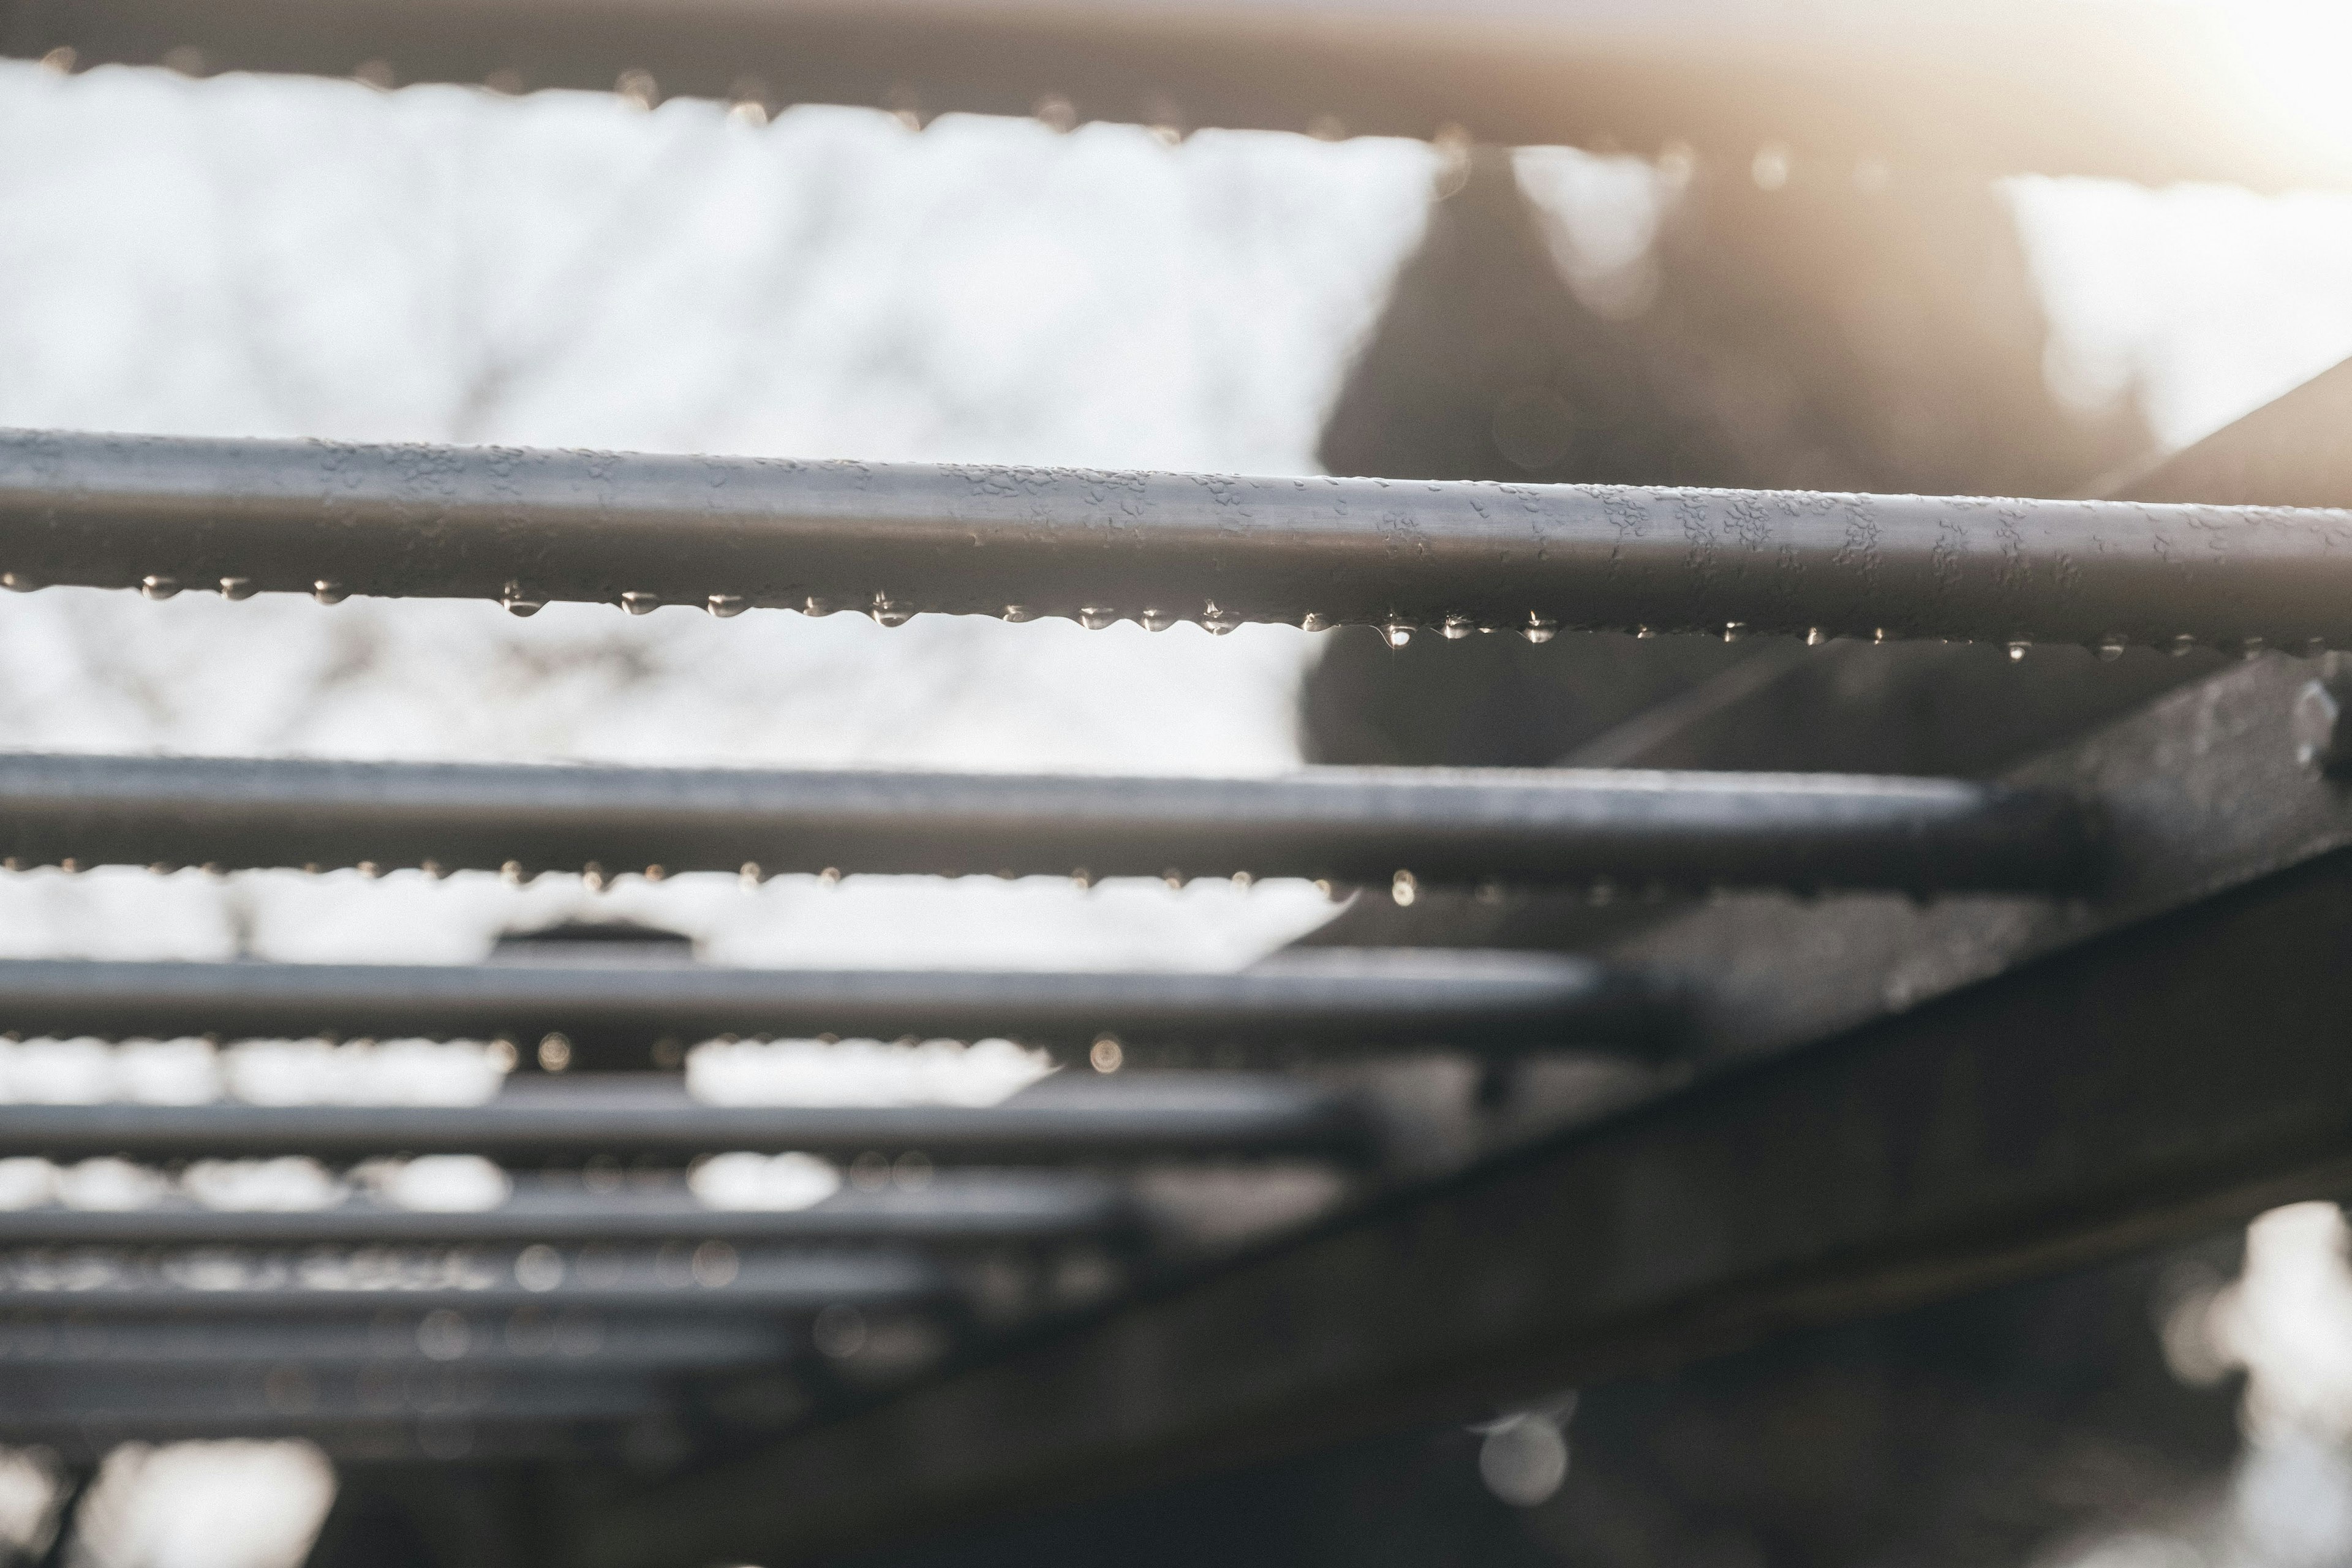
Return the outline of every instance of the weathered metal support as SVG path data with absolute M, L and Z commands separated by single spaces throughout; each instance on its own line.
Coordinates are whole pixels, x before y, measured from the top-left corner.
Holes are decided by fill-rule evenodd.
M 130 1209 L 34 1208 L 0 1211 L 0 1247 L 75 1246 L 133 1247 L 457 1246 L 722 1241 L 751 1246 L 785 1242 L 903 1242 L 939 1246 L 1114 1239 L 1135 1232 L 1141 1217 L 1120 1185 L 1083 1173 L 920 1171 L 919 1190 L 866 1190 L 851 1185 L 805 1208 L 783 1209 L 714 1208 L 677 1186 L 647 1191 L 640 1176 L 623 1186 L 616 1168 L 610 1186 L 523 1175 L 506 1203 L 479 1210 L 427 1210 L 360 1199 L 307 1211 L 221 1209 L 184 1203 Z
M 1263 620 L 1549 634 L 1565 626 L 2059 642 L 2305 647 L 2352 644 L 2352 513 L 2140 504 L 1118 473 L 26 433 L 0 435 L 0 583 L 142 589 L 493 598 L 525 611 L 549 601 L 866 611 L 890 624 L 921 611 L 1230 626 Z
M 809 1152 L 835 1155 L 921 1153 L 938 1163 L 1013 1163 L 1257 1157 L 1359 1158 L 1370 1152 L 1371 1130 L 1355 1100 L 1310 1083 L 1275 1077 L 1202 1072 L 1052 1079 L 997 1106 L 746 1106 L 698 1103 L 678 1085 L 650 1077 L 547 1079 L 514 1086 L 485 1104 L 451 1106 L 25 1104 L 0 1106 L 0 1150 L 64 1160 L 115 1155 L 154 1161 L 302 1155 L 339 1163 L 390 1154 L 472 1153 L 516 1165 L 609 1162 L 676 1166 L 718 1152 Z
M 1138 1047 L 1281 1047 L 1337 1054 L 1449 1042 L 1492 1051 L 1552 1046 L 1643 1050 L 1672 1033 L 1673 998 L 1645 980 L 1572 958 L 1528 955 L 1397 954 L 1378 958 L 1339 952 L 1231 973 L 824 971 L 756 970 L 680 964 L 490 963 L 451 967 L 0 960 L 0 1026 L 27 1033 L 173 1037 L 209 1033 L 226 1038 L 310 1037 L 509 1038 L 530 1062 L 545 1036 L 561 1033 L 574 1068 L 675 1067 L 685 1046 L 720 1036 L 1003 1038 L 1084 1049 L 1106 1033 Z
M 1190 1284 L 1109 1310 L 1090 1325 L 812 1431 L 759 1456 L 583 1515 L 574 1548 L 593 1568 L 649 1568 L 730 1558 L 799 1563 L 953 1521 L 1241 1463 L 1406 1423 L 1480 1417 L 1563 1386 L 1699 1356 L 1796 1325 L 1837 1321 L 2208 1230 L 2282 1202 L 2352 1185 L 2352 1080 L 2341 1071 L 2340 1023 L 2352 998 L 2342 934 L 2352 926 L 2352 864 L 2336 855 L 2095 942 L 1812 1049 L 1766 1060 L 1593 1127 L 1559 1135 Z
M 266 1321 L 166 1317 L 157 1321 L 110 1316 L 86 1320 L 50 1311 L 19 1315 L 0 1308 L 0 1366 L 270 1367 L 275 1365 L 565 1367 L 690 1372 L 777 1364 L 799 1352 L 797 1331 L 780 1321 L 702 1315 L 611 1314 L 535 1307 L 505 1312 L 443 1310 Z
M 135 864 L 397 868 L 634 871 L 813 872 L 1294 877 L 1389 887 L 1402 872 L 1421 882 L 1696 886 L 2063 889 L 2087 871 L 2087 829 L 2069 799 L 1965 781 L 1823 774 L 1328 768 L 1259 779 L 982 775 L 21 755 L 0 758 L 0 854 L 10 866 Z

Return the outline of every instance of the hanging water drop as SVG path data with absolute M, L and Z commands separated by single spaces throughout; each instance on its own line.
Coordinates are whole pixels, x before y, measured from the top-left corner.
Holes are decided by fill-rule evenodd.
M 662 601 L 658 595 L 638 591 L 626 591 L 620 595 L 621 606 L 631 616 L 644 616 L 661 606 Z
M 176 579 L 167 575 L 151 574 L 143 577 L 139 585 L 139 591 L 142 596 L 152 601 L 166 600 L 180 592 Z
M 2197 640 L 2192 634 L 2181 633 L 2175 636 L 2170 641 L 2167 651 L 2174 658 L 2183 657 L 2193 651 L 2197 645 Z
M 2126 649 L 2126 641 L 2120 633 L 2110 633 L 2099 640 L 2095 648 L 2099 660 L 2111 662 L 2121 658 Z
M 1439 629 L 1441 637 L 1448 640 L 1459 640 L 1468 637 L 1477 629 L 1475 622 L 1470 617 L 1459 615 L 1448 615 L 1442 620 Z
M 1874 645 L 1883 645 L 1890 639 L 1890 634 L 1886 627 L 1881 626 L 1874 629 L 1872 640 Z
M 502 883 L 509 886 L 520 886 L 524 879 L 524 868 L 520 861 L 509 858 L 499 868 L 499 877 Z
M 348 592 L 341 584 L 328 579 L 318 579 L 312 584 L 312 596 L 316 602 L 323 605 L 339 604 L 348 597 Z
M 2023 660 L 2032 645 L 2028 640 L 2012 640 L 2007 644 L 2008 657 L 2011 662 L 2019 662 Z
M 1213 600 L 1206 604 L 1200 624 L 1213 635 L 1223 637 L 1242 624 L 1242 616 L 1221 609 Z
M 2241 658 L 2250 660 L 2260 657 L 2267 647 L 2266 639 L 2260 637 L 2251 637 L 2242 640 L 2238 649 Z
M 1393 877 L 1391 889 L 1392 900 L 1399 907 L 1409 907 L 1414 903 L 1418 895 L 1418 880 L 1410 870 L 1401 869 Z
M 1255 879 L 1251 871 L 1240 870 L 1232 874 L 1231 882 L 1238 889 L 1246 890 L 1254 885 Z
M 0 573 L 0 586 L 13 592 L 25 593 L 35 591 L 42 585 L 29 574 L 16 572 Z
M 1654 626 L 1644 624 L 1634 626 L 1633 634 L 1637 640 L 1648 640 L 1655 638 L 1658 634 Z
M 838 868 L 828 866 L 822 868 L 818 874 L 818 879 L 823 886 L 831 889 L 839 885 L 843 878 L 843 873 Z
M 1413 627 L 1408 623 L 1398 621 L 1389 621 L 1381 628 L 1386 640 L 1391 647 L 1402 649 L 1410 643 Z
M 742 613 L 748 606 L 748 601 L 741 595 L 720 593 L 708 595 L 705 608 L 715 618 L 730 618 Z
M 219 579 L 219 592 L 225 599 L 234 602 L 241 601 L 251 597 L 256 590 L 250 579 L 243 576 L 225 576 Z
M 543 607 L 544 600 L 527 595 L 518 581 L 509 581 L 503 588 L 500 599 L 501 605 L 510 614 L 520 617 L 527 617 L 535 614 Z
M 1334 619 L 1316 612 L 1308 612 L 1302 616 L 1299 624 L 1302 630 L 1311 633 L 1320 632 L 1331 629 L 1338 624 Z
M 1815 626 L 1808 627 L 1804 640 L 1807 647 L 1817 647 L 1823 645 L 1829 638 L 1822 626 Z
M 1081 607 L 1077 613 L 1077 620 L 1084 628 L 1093 632 L 1107 629 L 1119 618 L 1116 610 L 1108 607 L 1089 605 Z
M 1139 622 L 1147 631 L 1155 633 L 1166 630 L 1176 622 L 1177 616 L 1160 609 L 1147 607 L 1139 614 Z
M 1521 629 L 1521 634 L 1529 643 L 1539 645 L 1552 640 L 1558 633 L 1558 624 L 1556 620 L 1531 613 Z
M 811 595 L 804 598 L 802 607 L 803 614 L 814 618 L 820 618 L 834 614 L 837 607 L 831 600 L 821 596 Z
M 597 862 L 592 861 L 586 863 L 582 871 L 582 881 L 589 892 L 600 892 L 605 888 L 606 880 L 603 868 Z
M 1087 868 L 1079 867 L 1073 869 L 1070 875 L 1070 879 L 1075 889 L 1081 893 L 1090 889 L 1092 885 L 1092 875 Z
M 1723 642 L 1732 643 L 1741 639 L 1746 635 L 1748 628 L 1747 623 L 1737 621 L 1726 621 L 1721 634 Z
M 756 861 L 745 861 L 739 869 L 739 884 L 743 890 L 749 892 L 757 890 L 762 879 L 762 869 Z
M 903 625 L 916 613 L 906 602 L 893 600 L 878 591 L 874 596 L 871 613 L 874 619 L 884 627 L 894 627 Z
M 1012 624 L 1024 624 L 1036 618 L 1036 612 L 1030 606 L 1019 604 L 1007 604 L 1002 613 L 1002 619 Z

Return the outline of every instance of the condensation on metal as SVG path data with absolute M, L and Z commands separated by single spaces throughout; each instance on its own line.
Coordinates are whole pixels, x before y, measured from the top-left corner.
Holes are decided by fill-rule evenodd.
M 1505 632 L 1569 626 L 2106 643 L 2352 644 L 2352 513 L 2122 503 L 1131 473 L 17 432 L 0 438 L 0 581 L 175 592 L 197 589 L 494 598 L 523 610 L 551 601 L 865 611 L 890 623 L 916 612 L 1187 618 L 1220 627 L 1248 621 L 1477 626 Z
M 1127 778 L 21 755 L 0 758 L 0 853 L 13 865 L 205 864 L 226 867 L 506 868 L 509 872 L 664 870 L 979 874 L 1291 876 L 1385 887 L 1402 870 L 1421 883 L 1610 884 L 1631 896 L 1649 887 L 1764 886 L 2045 889 L 2067 885 L 2084 870 L 2086 828 L 2068 797 L 1959 780 L 1612 770 L 1312 769 L 1266 779 Z
M 341 1163 L 388 1154 L 471 1153 L 514 1164 L 579 1163 L 600 1159 L 672 1167 L 719 1152 L 808 1152 L 841 1157 L 919 1152 L 940 1163 L 1265 1157 L 1356 1157 L 1370 1152 L 1370 1129 L 1356 1100 L 1313 1084 L 1270 1076 L 1182 1073 L 1049 1085 L 995 1106 L 718 1106 L 693 1101 L 677 1086 L 648 1078 L 543 1079 L 474 1106 L 22 1104 L 0 1107 L 0 1148 L 61 1160 L 113 1154 L 153 1161 L 302 1155 Z

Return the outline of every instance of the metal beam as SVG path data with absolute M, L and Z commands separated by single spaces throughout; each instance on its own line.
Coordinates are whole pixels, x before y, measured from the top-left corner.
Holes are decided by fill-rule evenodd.
M 1637 975 L 1619 975 L 1583 960 L 1528 955 L 1397 954 L 1376 960 L 1343 952 L 1229 973 L 801 971 L 670 964 L 498 963 L 449 967 L 99 961 L 0 961 L 0 1026 L 26 1033 L 172 1037 L 211 1033 L 226 1038 L 331 1037 L 508 1038 L 531 1046 L 551 1031 L 565 1035 L 575 1068 L 677 1066 L 681 1047 L 719 1036 L 1013 1038 L 1040 1046 L 1085 1047 L 1106 1032 L 1135 1046 L 1286 1047 L 1340 1054 L 1444 1042 L 1504 1051 L 1538 1045 L 1643 1049 L 1671 1031 L 1672 999 Z M 1134 1109 L 1143 1089 L 1112 1091 Z
M 2352 926 L 2352 864 L 2338 855 L 2121 933 L 1818 1047 L 1769 1060 L 1592 1127 L 1559 1135 L 1213 1274 L 1108 1310 L 1090 1324 L 637 1499 L 604 1498 L 578 1520 L 577 1560 L 594 1568 L 650 1568 L 711 1561 L 806 1562 L 971 1518 L 1242 1463 L 1408 1423 L 1475 1418 L 1555 1389 L 1701 1355 L 1799 1325 L 1834 1322 L 2209 1230 L 2283 1201 L 2339 1192 L 2352 1182 L 2352 1079 L 2341 1070 L 2340 1024 L 2352 997 L 2342 934 Z
M 441 1366 L 417 1368 L 311 1366 L 288 1363 L 268 1369 L 205 1367 L 179 1369 L 0 1365 L 0 1429 L 62 1426 L 252 1432 L 258 1427 L 299 1434 L 305 1426 L 405 1420 L 614 1423 L 642 1418 L 668 1409 L 674 1396 L 666 1381 L 644 1370 Z
M 490 598 L 524 610 L 545 601 L 866 610 L 890 623 L 918 612 L 1202 620 L 1218 628 L 1251 620 L 1549 633 L 1557 626 L 1645 627 L 2088 643 L 2352 645 L 2352 514 L 2147 504 L 1176 475 L 16 433 L 0 436 L 0 582 L 176 590 Z
M 47 1313 L 18 1318 L 0 1309 L 0 1366 L 268 1367 L 284 1364 L 327 1365 L 646 1368 L 686 1372 L 775 1365 L 798 1351 L 793 1330 L 773 1320 L 638 1314 L 603 1315 L 578 1310 L 534 1308 L 506 1313 L 442 1310 L 422 1314 L 388 1310 L 371 1316 L 268 1321 L 95 1319 Z
M 953 1295 L 950 1280 L 934 1263 L 911 1252 L 866 1248 L 852 1251 L 711 1248 L 700 1247 L 365 1248 L 293 1251 L 23 1249 L 0 1256 L 5 1308 L 17 1314 L 146 1319 L 290 1318 L 309 1320 L 451 1311 L 463 1314 L 517 1310 L 734 1317 L 808 1314 L 836 1305 L 912 1308 L 944 1303 Z
M 2069 801 L 1962 781 L 1811 774 L 1325 768 L 1260 779 L 1038 776 L 18 755 L 0 758 L 0 852 L 8 865 L 185 864 L 511 869 L 809 872 L 1296 877 L 1388 887 L 1402 870 L 1426 883 L 1587 883 L 1604 878 L 1633 885 L 2051 889 L 2085 869 L 2084 833 Z
M 692 1100 L 680 1085 L 648 1077 L 551 1078 L 511 1085 L 493 1100 L 474 1106 L 48 1105 L 0 1105 L 0 1149 L 62 1160 L 113 1155 L 152 1161 L 302 1155 L 337 1163 L 389 1154 L 471 1153 L 518 1165 L 612 1160 L 644 1164 L 684 1164 L 703 1154 L 728 1151 L 809 1152 L 841 1156 L 919 1152 L 939 1163 L 1013 1163 L 1266 1157 L 1359 1158 L 1370 1152 L 1370 1128 L 1354 1099 L 1300 1080 L 1233 1074 L 1175 1073 L 1054 1078 L 996 1106 L 720 1106 Z
M 723 1209 L 702 1205 L 680 1186 L 649 1192 L 637 1184 L 605 1192 L 572 1182 L 520 1177 L 509 1200 L 496 1208 L 429 1212 L 360 1198 L 329 1208 L 296 1211 L 224 1210 L 181 1204 L 131 1209 L 95 1210 L 52 1207 L 0 1211 L 0 1247 L 71 1245 L 121 1247 L 455 1246 L 722 1241 L 740 1246 L 819 1240 L 960 1244 L 1033 1243 L 1116 1238 L 1137 1231 L 1142 1217 L 1122 1186 L 1085 1173 L 951 1170 L 928 1174 L 919 1192 L 845 1190 L 807 1208 L 790 1210 Z
M 2266 184 L 2341 177 L 2340 163 L 2258 99 L 2230 39 L 2200 13 L 2054 3 L 1788 8 L 1750 0 L 1689 0 L 1638 6 L 1473 3 L 1419 6 L 1328 0 L 1238 5 L 1199 0 L 1121 5 L 1074 0 L 870 0 L 856 5 L 637 0 L 362 0 L 324 7 L 294 0 L 16 0 L 0 7 L 0 50 L 30 58 L 69 48 L 79 64 L 167 62 L 185 71 L 296 71 L 392 82 L 491 82 L 504 91 L 555 87 L 744 100 L 772 108 L 802 101 L 878 105 L 912 116 L 962 111 L 1132 121 L 1172 129 L 1230 126 L 1428 137 L 1451 125 L 1484 141 L 1652 151 L 1679 142 L 1726 157 L 1742 170 L 1759 145 L 1785 143 L 1843 180 L 1867 157 L 1905 171 L 2068 174 Z

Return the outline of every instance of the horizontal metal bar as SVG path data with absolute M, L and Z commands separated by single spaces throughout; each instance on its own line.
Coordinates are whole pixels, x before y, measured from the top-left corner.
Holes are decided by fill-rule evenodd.
M 889 622 L 919 612 L 1304 623 L 1511 630 L 1603 626 L 2081 642 L 2352 645 L 2352 514 L 2092 501 L 1986 500 L 1122 473 L 16 433 L 0 436 L 0 581 L 177 592 L 185 588 L 502 599 L 517 609 L 549 601 L 866 610 Z
M 1299 1047 L 1340 1051 L 1449 1043 L 1499 1051 L 1539 1045 L 1635 1048 L 1657 1040 L 1672 1025 L 1669 999 L 1643 982 L 1570 957 L 1442 954 L 1359 957 L 1341 951 L 1231 973 L 826 971 L 758 970 L 671 964 L 498 963 L 453 967 L 0 960 L 0 1027 L 28 1033 L 169 1037 L 429 1037 L 534 1041 L 561 1031 L 577 1068 L 643 1068 L 686 1044 L 719 1036 L 1013 1038 L 1034 1045 L 1085 1047 L 1105 1032 L 1137 1045 Z
M 388 1310 L 364 1320 L 352 1317 L 272 1321 L 133 1321 L 110 1316 L 87 1321 L 55 1312 L 18 1319 L 0 1301 L 0 1366 L 102 1366 L 264 1367 L 291 1363 L 340 1365 L 644 1368 L 685 1372 L 769 1365 L 787 1361 L 799 1349 L 793 1332 L 783 1322 L 753 1317 L 615 1315 L 532 1308 L 508 1313 L 442 1310 L 422 1314 Z
M 0 854 L 10 866 L 124 864 L 548 869 L 807 872 L 1284 875 L 1389 887 L 1401 871 L 1421 881 L 1904 888 L 2059 887 L 2084 869 L 2084 831 L 2069 801 L 1962 781 L 1803 774 L 1326 768 L 1261 779 L 977 775 L 19 755 L 0 757 Z
M 2352 926 L 2352 863 L 2339 854 L 1808 1050 L 1788 1054 L 1589 1128 L 1554 1135 L 1428 1191 L 1403 1194 L 1242 1263 L 707 1473 L 629 1499 L 598 1498 L 567 1524 L 584 1568 L 655 1568 L 715 1561 L 829 1562 L 978 1515 L 1083 1499 L 1424 1422 L 1476 1419 L 1559 1389 L 1694 1358 L 1801 1325 L 1843 1321 L 2211 1231 L 2282 1202 L 2340 1194 L 2352 1180 L 2352 1079 L 2342 1070 L 2342 1022 L 2352 998 L 2342 934 Z
M 953 1291 L 937 1265 L 915 1253 L 873 1249 L 842 1252 L 725 1248 L 706 1242 L 702 1247 L 454 1249 L 364 1247 L 267 1251 L 67 1248 L 23 1249 L 0 1255 L 0 1311 L 97 1317 L 346 1317 L 394 1312 L 546 1310 L 689 1316 L 813 1313 L 835 1305 L 910 1307 L 947 1300 Z
M 185 71 L 357 72 L 373 84 L 488 81 L 505 92 L 551 87 L 742 99 L 772 108 L 800 102 L 868 104 L 926 116 L 950 111 L 1132 121 L 1175 129 L 1228 126 L 1426 137 L 1451 124 L 1485 141 L 1651 150 L 1680 142 L 1747 163 L 1758 146 L 1784 142 L 1849 179 L 1859 157 L 1981 174 L 2022 172 L 2281 184 L 2341 176 L 2339 161 L 2267 107 L 2204 12 L 2066 4 L 1791 9 L 1748 0 L 1596 6 L 1301 0 L 1243 6 L 1203 0 L 1110 5 L 1078 0 L 869 0 L 856 5 L 637 0 L 455 4 L 448 0 L 355 0 L 330 7 L 281 0 L 25 0 L 0 10 L 0 49 L 30 58 L 70 48 L 80 64 L 165 62 Z
M 1135 1229 L 1141 1218 L 1121 1186 L 1084 1173 L 947 1171 L 929 1175 L 919 1192 L 845 1190 L 809 1207 L 792 1210 L 725 1209 L 705 1205 L 681 1188 L 649 1192 L 635 1185 L 607 1192 L 523 1176 L 509 1201 L 492 1209 L 451 1212 L 404 1208 L 361 1198 L 329 1208 L 296 1211 L 227 1210 L 186 1205 L 101 1210 L 51 1207 L 0 1211 L 0 1247 L 76 1245 L 130 1246 L 464 1245 L 721 1241 L 748 1245 L 792 1241 L 1034 1242 L 1112 1237 Z
M 1247 1156 L 1357 1157 L 1368 1152 L 1369 1128 L 1355 1100 L 1307 1083 L 1272 1076 L 1176 1073 L 1054 1078 L 997 1106 L 761 1107 L 709 1105 L 690 1099 L 681 1086 L 655 1078 L 568 1077 L 513 1084 L 491 1101 L 475 1106 L 0 1105 L 0 1152 L 65 1160 L 112 1154 L 151 1160 L 304 1155 L 337 1163 L 394 1153 L 476 1153 L 509 1164 L 574 1163 L 603 1157 L 626 1162 L 680 1164 L 718 1151 L 923 1153 L 940 1163 L 1195 1159 Z
M 275 1368 L 143 1368 L 0 1366 L 0 1430 L 19 1424 L 215 1426 L 227 1431 L 262 1422 L 298 1430 L 304 1425 L 406 1419 L 615 1422 L 641 1418 L 667 1409 L 672 1396 L 664 1381 L 646 1373 L 604 1369 L 433 1366 L 410 1368 L 307 1366 L 289 1363 Z

